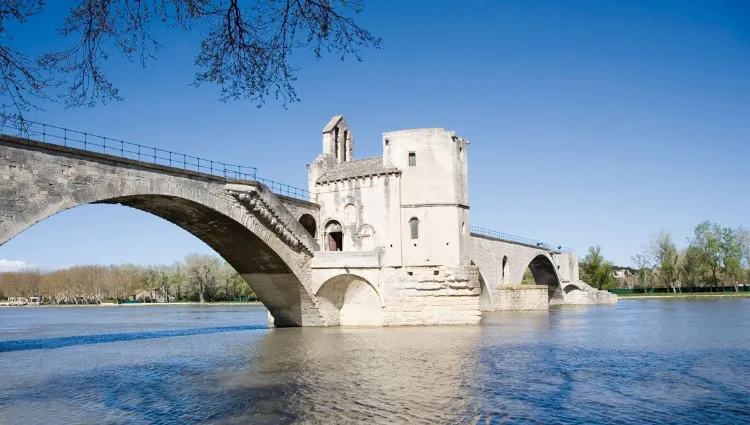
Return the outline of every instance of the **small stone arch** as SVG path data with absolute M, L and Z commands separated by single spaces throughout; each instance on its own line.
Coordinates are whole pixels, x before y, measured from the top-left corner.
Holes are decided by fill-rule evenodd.
M 341 274 L 329 279 L 321 285 L 316 294 L 320 310 L 326 311 L 327 317 L 338 325 L 345 326 L 383 326 L 382 308 L 384 304 L 381 296 L 377 289 L 366 279 L 360 276 L 352 274 Z
M 357 222 L 357 206 L 353 203 L 347 203 L 344 208 L 344 212 L 343 217 L 344 225 L 349 226 L 356 226 Z
M 305 213 L 300 217 L 298 221 L 309 234 L 314 238 L 316 237 L 317 233 L 317 224 L 314 217 L 312 215 Z
M 363 224 L 358 232 L 358 236 L 360 241 L 360 246 L 362 250 L 372 250 L 375 244 L 374 242 L 375 232 L 372 226 L 368 224 Z
M 564 287 L 563 290 L 564 293 L 567 294 L 571 293 L 573 291 L 578 291 L 582 290 L 578 285 L 571 283 L 570 283 Z

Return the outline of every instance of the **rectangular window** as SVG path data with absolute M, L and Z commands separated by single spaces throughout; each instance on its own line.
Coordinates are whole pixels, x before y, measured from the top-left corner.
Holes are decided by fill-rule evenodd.
M 411 152 L 408 154 L 409 166 L 416 166 L 416 155 L 414 152 Z

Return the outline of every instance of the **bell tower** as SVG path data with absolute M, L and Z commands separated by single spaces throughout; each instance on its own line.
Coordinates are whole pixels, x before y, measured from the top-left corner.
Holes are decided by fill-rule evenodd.
M 352 160 L 353 154 L 353 145 L 354 139 L 349 128 L 341 114 L 332 118 L 322 131 L 323 141 L 323 154 L 332 156 L 335 160 L 336 164 Z
M 317 157 L 313 163 L 308 165 L 308 188 L 311 194 L 315 194 L 315 182 L 324 174 L 337 165 L 353 159 L 353 152 L 354 138 L 349 128 L 342 115 L 338 115 L 333 117 L 323 129 L 322 134 L 322 154 Z

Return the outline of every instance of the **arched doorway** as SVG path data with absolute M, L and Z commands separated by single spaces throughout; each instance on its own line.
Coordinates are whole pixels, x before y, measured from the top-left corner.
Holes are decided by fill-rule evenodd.
M 299 219 L 300 223 L 307 232 L 314 238 L 316 237 L 317 233 L 317 225 L 315 219 L 312 215 L 308 214 L 303 214 Z
M 335 220 L 331 220 L 326 224 L 325 231 L 325 246 L 327 251 L 343 251 L 343 229 L 340 223 Z

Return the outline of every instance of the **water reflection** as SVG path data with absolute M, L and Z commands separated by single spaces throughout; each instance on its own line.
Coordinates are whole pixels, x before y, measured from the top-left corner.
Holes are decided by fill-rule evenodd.
M 483 326 L 465 326 L 363 329 L 345 328 L 265 329 L 265 312 L 240 308 L 216 310 L 118 310 L 109 318 L 98 310 L 95 320 L 79 312 L 40 312 L 62 324 L 59 337 L 34 338 L 34 331 L 16 331 L 12 340 L 0 334 L 0 363 L 4 366 L 0 383 L 0 424 L 90 423 L 231 424 L 252 423 L 371 424 L 500 423 L 718 423 L 733 424 L 750 422 L 750 300 L 744 302 L 671 304 L 630 302 L 607 308 L 562 308 L 540 313 L 497 313 L 486 315 Z M 15 318 L 1 311 L 0 329 L 24 329 L 30 310 Z M 81 336 L 64 333 L 70 328 L 80 330 Z M 116 326 L 129 332 L 110 332 Z
M 258 325 L 250 326 L 233 326 L 186 329 L 164 330 L 145 332 L 119 333 L 114 333 L 91 335 L 69 336 L 65 337 L 11 340 L 0 341 L 0 353 L 5 352 L 44 349 L 53 349 L 79 345 L 96 344 L 116 342 L 175 337 L 180 336 L 202 335 L 214 333 L 233 332 L 249 330 L 266 329 L 268 326 Z
M 228 388 L 281 388 L 285 399 L 285 403 L 269 403 L 265 405 L 267 415 L 279 414 L 293 422 L 313 422 L 321 419 L 321 412 L 325 412 L 325 423 L 446 423 L 458 420 L 466 414 L 470 386 L 465 380 L 472 378 L 482 328 L 474 326 L 448 328 L 336 329 L 275 329 L 261 338 L 258 362 L 252 365 L 243 375 L 224 381 Z

